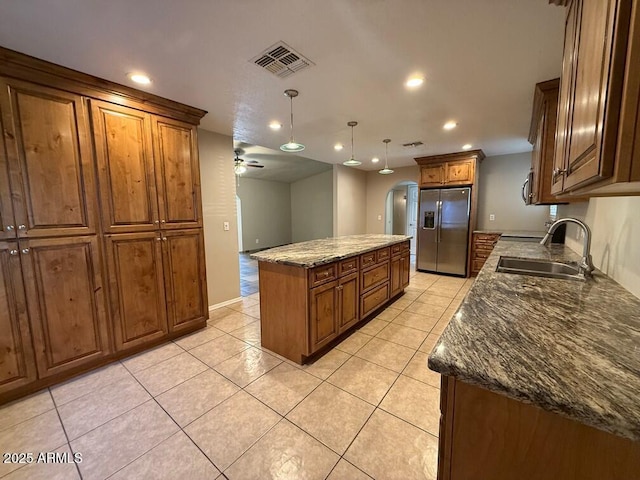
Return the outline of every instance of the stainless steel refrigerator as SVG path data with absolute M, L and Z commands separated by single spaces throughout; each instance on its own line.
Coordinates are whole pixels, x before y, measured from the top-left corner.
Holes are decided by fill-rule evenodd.
M 421 189 L 420 194 L 420 208 L 419 212 L 417 266 L 418 270 L 466 276 L 469 223 L 471 187 L 463 188 L 435 189 Z

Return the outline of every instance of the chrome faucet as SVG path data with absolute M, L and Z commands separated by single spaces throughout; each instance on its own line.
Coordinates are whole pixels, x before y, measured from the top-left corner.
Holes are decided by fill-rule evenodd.
M 539 244 L 546 245 L 550 242 L 551 236 L 555 231 L 559 225 L 567 223 L 573 223 L 581 227 L 584 232 L 583 252 L 581 260 L 578 266 L 581 273 L 585 276 L 590 276 L 595 267 L 593 266 L 592 259 L 590 252 L 591 240 L 591 230 L 585 223 L 580 220 L 573 218 L 563 218 L 556 221 L 550 225 L 546 234 Z

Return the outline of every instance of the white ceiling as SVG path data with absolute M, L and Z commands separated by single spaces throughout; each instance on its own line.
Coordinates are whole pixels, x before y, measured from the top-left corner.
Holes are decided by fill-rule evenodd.
M 369 158 L 384 155 L 383 138 L 390 138 L 389 166 L 414 165 L 412 157 L 457 151 L 467 142 L 491 156 L 530 150 L 527 138 L 534 84 L 560 75 L 565 8 L 548 5 L 547 0 L 56 0 L 0 1 L 0 45 L 116 82 L 130 84 L 126 72 L 145 71 L 154 81 L 147 91 L 210 111 L 201 124 L 208 130 L 233 135 L 234 140 L 276 149 L 288 140 L 289 101 L 282 93 L 287 88 L 299 89 L 301 95 L 294 100 L 295 138 L 307 146 L 302 156 L 329 163 L 340 163 L 349 158 L 350 131 L 346 122 L 355 119 L 355 153 L 365 170 L 380 169 Z M 281 39 L 316 64 L 286 79 L 277 78 L 248 61 Z M 425 75 L 425 85 L 411 92 L 402 83 L 415 72 Z M 451 118 L 460 124 L 454 131 L 444 131 L 441 125 Z M 267 124 L 276 119 L 286 127 L 274 133 Z M 424 141 L 424 147 L 404 148 L 401 144 L 416 140 Z M 339 154 L 332 147 L 338 141 L 348 146 Z

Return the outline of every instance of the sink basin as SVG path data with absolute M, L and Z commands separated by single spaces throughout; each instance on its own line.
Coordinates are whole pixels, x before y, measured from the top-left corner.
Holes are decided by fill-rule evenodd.
M 527 275 L 580 281 L 585 281 L 585 277 L 579 270 L 578 266 L 570 264 L 539 259 L 535 259 L 501 256 L 496 269 L 497 272 Z

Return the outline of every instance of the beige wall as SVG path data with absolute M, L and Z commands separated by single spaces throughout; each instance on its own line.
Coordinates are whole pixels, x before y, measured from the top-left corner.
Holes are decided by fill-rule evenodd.
M 290 184 L 249 178 L 240 177 L 237 193 L 241 201 L 243 249 L 249 251 L 291 243 L 291 195 Z M 260 243 L 255 243 L 257 238 Z
M 360 234 L 366 233 L 367 189 L 367 173 L 353 168 L 340 165 L 334 165 L 333 170 L 333 183 L 334 187 L 333 198 L 333 236 Z
M 366 233 L 377 233 L 381 234 L 385 233 L 385 207 L 388 192 L 401 182 L 406 181 L 418 182 L 419 176 L 419 168 L 418 165 L 399 168 L 394 168 L 394 174 L 388 175 L 381 175 L 375 171 L 367 172 L 366 197 Z M 377 219 L 380 215 L 380 220 Z
M 237 228 L 235 186 L 235 176 L 232 168 L 233 142 L 231 137 L 199 129 L 198 133 L 204 227 L 208 296 L 209 305 L 215 305 L 236 298 L 240 296 L 239 281 L 239 265 L 237 243 Z M 223 231 L 223 224 L 227 220 L 231 226 L 228 231 Z
M 638 243 L 640 236 L 640 197 L 603 197 L 576 204 L 559 206 L 558 213 L 558 218 L 567 217 L 574 217 L 585 221 L 592 231 L 592 238 L 591 251 L 594 265 L 640 299 L 640 250 Z M 582 253 L 582 241 L 579 237 L 579 229 L 569 224 L 565 243 L 577 253 Z
M 332 237 L 333 233 L 333 173 L 331 169 L 327 171 L 301 180 L 291 184 L 291 220 L 292 242 L 300 242 L 320 238 Z
M 521 189 L 530 169 L 531 159 L 531 152 L 488 157 L 480 164 L 478 200 L 478 216 L 477 229 L 502 231 L 509 230 L 544 231 L 544 222 L 549 218 L 549 206 L 526 206 L 521 197 Z M 495 215 L 495 221 L 489 220 L 491 214 Z

